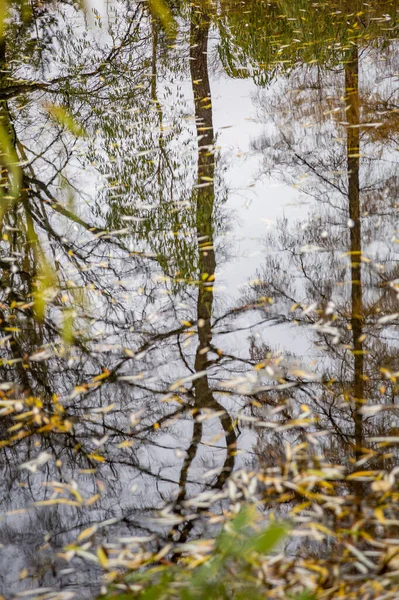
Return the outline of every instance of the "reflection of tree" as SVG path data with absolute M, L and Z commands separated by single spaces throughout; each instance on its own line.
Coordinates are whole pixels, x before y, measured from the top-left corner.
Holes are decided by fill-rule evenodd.
M 379 319 L 389 321 L 395 302 L 390 281 L 397 279 L 397 265 L 394 251 L 387 242 L 392 233 L 392 198 L 380 191 L 386 180 L 391 191 L 395 166 L 389 155 L 397 133 L 391 130 L 383 136 L 374 134 L 373 124 L 364 120 L 362 108 L 363 96 L 371 105 L 366 70 L 361 71 L 365 79 L 364 87 L 359 89 L 359 65 L 358 48 L 354 45 L 348 54 L 344 67 L 344 76 L 324 74 L 318 86 L 307 72 L 307 87 L 300 78 L 300 73 L 293 74 L 285 92 L 285 102 L 274 105 L 269 98 L 261 106 L 273 120 L 275 133 L 256 142 L 256 147 L 263 152 L 268 170 L 288 181 L 298 183 L 310 199 L 310 215 L 307 223 L 298 223 L 292 229 L 286 220 L 279 225 L 277 237 L 267 240 L 279 249 L 277 257 L 270 255 L 255 287 L 257 297 L 272 297 L 277 304 L 269 310 L 287 321 L 306 326 L 317 351 L 320 382 L 302 384 L 294 396 L 298 403 L 309 403 L 319 419 L 319 427 L 328 429 L 331 441 L 323 443 L 334 461 L 351 447 L 357 468 L 367 458 L 373 465 L 373 456 L 378 454 L 378 448 L 366 441 L 368 437 L 383 434 L 389 422 L 385 417 L 370 418 L 367 406 L 377 403 L 389 410 L 396 404 L 397 387 L 394 378 L 387 384 L 384 369 L 395 369 L 397 352 L 394 340 L 395 316 L 385 330 Z M 373 245 L 381 241 L 388 246 L 383 255 L 373 260 Z M 379 202 L 367 203 L 374 190 Z M 296 124 L 288 121 L 294 112 L 299 116 Z M 345 97 L 345 113 L 340 106 L 340 96 Z M 368 53 L 378 61 L 379 53 Z M 320 71 L 312 74 L 319 79 Z M 350 266 L 344 263 L 349 256 Z
M 196 377 L 194 381 L 195 414 L 204 409 L 210 409 L 216 412 L 222 410 L 220 421 L 225 434 L 226 444 L 226 458 L 213 486 L 216 489 L 221 489 L 234 468 L 237 437 L 234 430 L 233 420 L 216 398 L 211 387 L 207 370 L 209 366 L 209 356 L 212 346 L 212 323 L 216 262 L 214 242 L 215 165 L 214 131 L 213 127 L 211 94 L 208 70 L 208 39 L 210 24 L 209 17 L 202 13 L 192 17 L 190 43 L 190 66 L 195 108 L 196 130 L 199 142 L 198 155 L 196 201 L 196 228 L 198 248 L 199 283 L 198 287 L 197 310 L 198 344 L 195 355 L 194 370 Z M 203 429 L 202 422 L 195 419 L 193 426 L 193 436 L 182 467 L 179 484 L 180 490 L 176 502 L 179 508 L 187 496 L 186 480 L 189 469 L 195 459 L 203 437 Z M 185 525 L 180 534 L 179 541 L 185 543 L 195 523 L 191 521 Z
M 347 103 L 347 160 L 348 182 L 348 196 L 350 227 L 351 286 L 351 325 L 352 335 L 354 380 L 353 385 L 354 413 L 354 430 L 355 452 L 356 459 L 359 460 L 362 454 L 363 442 L 363 430 L 361 408 L 365 400 L 364 389 L 363 314 L 362 269 L 361 263 L 362 253 L 362 242 L 360 204 L 360 183 L 359 179 L 360 159 L 360 125 L 358 48 L 355 44 L 351 50 L 349 59 L 345 66 L 345 96 Z
M 343 51 L 354 42 L 360 45 L 378 42 L 378 38 L 387 38 L 395 28 L 386 28 L 384 24 L 390 20 L 394 26 L 397 16 L 396 11 L 397 1 L 381 1 L 365 4 L 359 0 L 350 3 L 346 0 L 334 0 L 328 3 L 311 3 L 305 1 L 275 0 L 271 3 L 264 0 L 246 0 L 239 5 L 229 0 L 222 0 L 220 8 L 220 14 L 217 20 L 220 33 L 219 53 L 225 70 L 231 77 L 240 78 L 252 77 L 257 84 L 263 86 L 268 85 L 277 74 L 290 73 L 296 66 L 318 63 L 324 68 L 336 68 L 342 59 Z
M 124 65 L 112 64 L 111 68 L 126 72 L 127 64 L 135 62 L 136 68 L 128 73 L 129 78 L 127 91 L 118 101 L 123 110 L 117 111 L 95 107 L 94 112 L 101 132 L 93 146 L 91 154 L 101 172 L 110 179 L 110 188 L 105 190 L 103 200 L 108 206 L 105 216 L 109 229 L 118 229 L 128 227 L 135 244 L 154 254 L 165 273 L 169 276 L 185 279 L 193 276 L 195 242 L 193 238 L 195 213 L 191 191 L 193 183 L 191 172 L 193 161 L 192 129 L 187 118 L 187 104 L 178 83 L 185 68 L 186 58 L 183 50 L 173 52 L 168 47 L 170 43 L 157 20 L 145 18 L 145 12 L 137 11 L 134 29 L 136 37 L 132 38 L 129 50 L 132 59 L 126 64 L 126 54 L 121 56 Z M 119 82 L 115 82 L 110 95 L 111 102 L 119 90 Z
M 57 561 L 39 567 L 43 555 L 39 550 L 47 528 L 52 530 L 49 543 L 54 554 L 73 541 L 84 528 L 94 528 L 91 538 L 95 544 L 102 520 L 114 518 L 113 534 L 147 533 L 158 529 L 145 519 L 170 500 L 181 517 L 179 542 L 194 536 L 194 520 L 185 520 L 186 504 L 198 490 L 222 490 L 235 465 L 236 436 L 232 420 L 216 397 L 209 375 L 214 351 L 212 339 L 216 258 L 214 246 L 215 198 L 215 154 L 207 60 L 209 20 L 192 24 L 190 47 L 196 123 L 190 133 L 202 139 L 198 153 L 196 182 L 180 184 L 190 204 L 182 218 L 190 220 L 190 236 L 168 246 L 160 236 L 153 241 L 157 256 L 136 251 L 136 234 L 148 243 L 145 230 L 130 226 L 132 217 L 143 214 L 140 202 L 150 199 L 154 190 L 161 195 L 158 228 L 173 229 L 181 214 L 170 209 L 176 170 L 170 145 L 181 130 L 164 133 L 161 100 L 157 100 L 157 87 L 167 71 L 157 72 L 157 45 L 162 38 L 153 19 L 148 19 L 139 9 L 115 39 L 115 51 L 103 48 L 104 67 L 91 69 L 84 55 L 80 57 L 83 76 L 76 80 L 73 75 L 53 78 L 50 91 L 75 119 L 81 120 L 89 133 L 101 125 L 103 138 L 91 144 L 90 153 L 102 175 L 113 157 L 112 142 L 118 138 L 124 150 L 111 170 L 120 188 L 113 186 L 94 197 L 85 192 L 86 184 L 75 172 L 83 167 L 76 155 L 90 144 L 37 106 L 44 101 L 37 86 L 7 86 L 7 99 L 2 100 L 13 135 L 13 147 L 22 165 L 22 195 L 5 211 L 3 220 L 1 322 L 5 335 L 1 350 L 4 390 L 0 390 L 3 479 L 2 510 L 17 509 L 26 510 L 19 524 L 10 521 L 0 532 L 6 549 L 13 539 L 33 580 L 50 586 L 60 567 Z M 124 61 L 134 63 L 136 67 L 126 85 L 140 85 L 144 80 L 154 102 L 148 109 L 146 94 L 133 96 L 125 89 L 118 100 L 121 109 L 146 107 L 147 113 L 140 114 L 140 125 L 148 120 L 149 129 L 141 137 L 143 156 L 126 153 L 130 140 L 125 117 L 116 120 L 100 112 L 116 102 L 115 84 L 121 71 L 127 76 Z M 218 474 L 200 486 L 194 473 L 207 469 L 203 449 L 210 447 L 209 431 L 220 422 L 226 442 L 216 447 L 211 462 Z M 182 283 L 178 299 L 157 297 L 162 284 L 152 278 L 173 264 L 180 265 Z M 148 132 L 154 115 L 157 122 L 155 137 L 160 159 L 143 168 Z M 118 211 L 118 203 L 112 196 L 115 190 L 133 205 Z M 78 37 L 70 40 L 71 57 L 81 46 Z M 193 434 L 187 445 L 181 438 L 190 426 L 193 420 Z M 195 332 L 199 344 L 193 353 L 187 343 Z M 192 327 L 181 324 L 188 311 L 193 312 Z M 128 493 L 133 481 L 139 488 L 137 499 Z M 99 478 L 107 482 L 106 495 L 95 483 Z M 39 293 L 43 295 L 41 319 L 37 319 Z M 108 83 L 101 82 L 105 68 L 111 70 Z M 134 426 L 128 418 L 132 412 L 140 415 Z M 154 221 L 149 220 L 147 233 L 157 231 Z M 106 530 L 98 543 L 106 543 L 111 532 Z M 72 563 L 78 568 L 82 558 L 77 553 Z M 136 175 L 133 181 L 122 179 L 130 171 Z M 149 64 L 153 70 L 151 80 L 145 78 Z M 94 46 L 93 54 L 97 61 L 101 48 Z M 5 184 L 9 185 L 10 173 L 4 171 Z M 71 207 L 67 202 L 69 193 L 75 197 Z M 200 417 L 213 420 L 211 428 Z M 146 185 L 155 172 L 154 185 Z M 24 111 L 17 110 L 18 103 L 23 101 Z M 35 131 L 46 132 L 37 139 Z
M 389 425 L 381 415 L 372 420 L 366 409 L 375 401 L 395 415 L 397 357 L 394 337 L 396 322 L 384 330 L 378 319 L 395 311 L 397 265 L 391 248 L 378 262 L 369 259 L 379 218 L 385 240 L 393 233 L 391 218 L 397 182 L 390 158 L 398 137 L 385 114 L 381 128 L 365 127 L 376 107 L 392 112 L 397 100 L 383 90 L 372 96 L 361 79 L 363 52 L 376 52 L 345 26 L 342 46 L 324 68 L 299 66 L 315 57 L 295 52 L 295 65 L 276 106 L 269 96 L 264 103 L 274 122 L 274 138 L 257 144 L 276 171 L 297 183 L 298 171 L 307 175 L 303 189 L 314 202 L 306 229 L 291 229 L 285 221 L 272 241 L 279 254 L 269 256 L 249 304 L 223 313 L 216 300 L 220 191 L 207 55 L 211 18 L 205 2 L 182 12 L 179 42 L 172 45 L 144 4 L 126 2 L 109 25 L 107 43 L 69 23 L 67 29 L 58 28 L 61 61 L 43 47 L 37 68 L 47 80 L 1 81 L 2 111 L 21 164 L 22 194 L 4 213 L 1 247 L 1 414 L 2 511 L 22 510 L 0 526 L 0 537 L 6 552 L 13 543 L 34 584 L 53 585 L 66 558 L 76 570 L 62 588 L 98 581 L 100 568 L 109 572 L 147 566 L 152 555 L 136 551 L 132 537 L 150 534 L 146 548 L 160 550 L 172 543 L 167 555 L 176 561 L 186 546 L 224 517 L 224 508 L 255 495 L 247 489 L 257 483 L 263 508 L 310 505 L 326 508 L 320 520 L 347 530 L 353 525 L 353 490 L 359 499 L 361 489 L 338 479 L 344 470 L 330 466 L 366 462 L 388 468 L 393 457 L 385 456 L 367 439 Z M 304 370 L 295 354 L 278 355 L 254 337 L 247 357 L 245 344 L 238 354 L 232 334 L 242 335 L 251 328 L 244 316 L 252 307 L 263 311 L 259 331 L 265 322 L 301 324 L 318 356 L 317 379 Z M 238 471 L 239 419 L 254 427 L 257 474 Z M 249 49 L 244 28 L 235 32 L 241 62 L 261 59 L 268 36 L 253 37 Z M 255 5 L 257 23 L 267 9 L 272 30 L 282 6 L 295 11 L 303 3 Z M 187 63 L 194 103 L 187 120 L 189 102 L 176 90 Z M 277 23 L 282 38 L 295 33 L 287 17 Z M 324 32 L 319 45 L 326 53 L 327 19 L 316 22 Z M 64 109 L 62 124 L 46 106 L 48 102 Z M 38 289 L 45 296 L 41 320 L 36 318 Z M 76 139 L 76 121 L 83 124 L 90 139 Z M 237 14 L 225 14 L 221 4 L 222 25 L 229 27 Z M 334 504 L 334 493 L 343 495 L 346 513 Z M 4 189 L 10 187 L 12 172 L 3 169 Z M 321 442 L 314 450 L 305 447 L 312 435 Z M 235 56 L 225 54 L 235 77 Z M 264 64 L 279 58 L 274 49 Z M 80 152 L 95 163 L 90 170 Z M 72 189 L 75 203 L 66 201 Z M 87 558 L 95 571 L 87 573 Z M 303 127 L 313 117 L 313 128 Z M 318 420 L 306 421 L 311 412 Z

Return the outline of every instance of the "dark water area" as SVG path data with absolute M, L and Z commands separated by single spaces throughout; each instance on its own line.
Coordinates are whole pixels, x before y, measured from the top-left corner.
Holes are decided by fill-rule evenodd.
M 51 600 L 87 600 L 102 597 L 139 598 L 143 587 L 131 583 L 130 574 L 158 564 L 199 563 L 212 551 L 215 535 L 245 505 L 254 505 L 261 522 L 282 519 L 291 531 L 277 552 L 257 566 L 262 598 L 297 598 L 305 589 L 316 598 L 395 599 L 399 592 L 399 406 L 399 3 L 395 1 L 223 0 L 113 1 L 80 5 L 65 1 L 0 2 L 0 166 L 0 597 Z

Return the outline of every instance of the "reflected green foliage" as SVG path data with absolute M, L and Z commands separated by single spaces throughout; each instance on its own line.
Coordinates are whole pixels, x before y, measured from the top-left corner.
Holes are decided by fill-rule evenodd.
M 169 7 L 167 3 L 162 0 L 149 0 L 148 4 L 151 12 L 153 16 L 159 20 L 164 28 L 170 36 L 174 32 L 176 28 L 176 24 L 174 20 L 172 12 Z
M 332 68 L 340 66 L 353 42 L 362 45 L 385 43 L 388 37 L 396 37 L 398 18 L 396 2 L 387 0 L 365 3 L 359 0 L 349 3 L 344 0 L 335 0 L 331 2 L 310 2 L 306 0 L 287 1 L 283 0 L 275 0 L 271 2 L 246 0 L 239 3 L 228 0 L 222 0 L 218 26 L 221 34 L 220 47 L 220 56 L 227 73 L 232 77 L 244 78 L 252 77 L 258 85 L 265 86 L 279 73 L 290 73 L 296 66 L 317 64 L 322 68 Z

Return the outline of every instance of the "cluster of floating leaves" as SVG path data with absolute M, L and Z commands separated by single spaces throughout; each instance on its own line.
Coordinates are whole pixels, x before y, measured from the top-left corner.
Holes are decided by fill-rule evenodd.
M 103 570 L 103 582 L 119 593 L 139 594 L 149 585 L 159 587 L 157 597 L 179 597 L 185 578 L 194 577 L 201 565 L 217 560 L 218 552 L 212 539 L 201 537 L 183 542 L 175 541 L 180 528 L 207 522 L 207 527 L 229 531 L 230 524 L 245 506 L 257 507 L 250 523 L 258 529 L 268 521 L 284 521 L 289 533 L 281 542 L 279 550 L 269 554 L 255 548 L 243 567 L 242 556 L 226 556 L 238 565 L 229 567 L 229 582 L 224 585 L 239 594 L 244 582 L 241 567 L 261 597 L 286 598 L 288 593 L 299 594 L 307 591 L 310 597 L 350 597 L 354 593 L 366 598 L 394 598 L 397 593 L 398 568 L 397 561 L 399 541 L 395 533 L 399 525 L 398 504 L 398 467 L 388 470 L 363 468 L 373 456 L 379 455 L 380 461 L 392 455 L 392 449 L 398 441 L 398 436 L 370 437 L 368 450 L 348 468 L 323 456 L 322 441 L 330 432 L 314 429 L 318 420 L 307 406 L 302 406 L 300 415 L 296 419 L 279 418 L 286 403 L 271 409 L 269 419 L 261 419 L 238 413 L 234 415 L 237 428 L 249 422 L 256 430 L 269 430 L 281 435 L 288 430 L 297 442 L 281 441 L 280 460 L 273 464 L 235 470 L 220 489 L 201 492 L 181 501 L 177 510 L 174 504 L 140 517 L 141 524 L 155 531 L 147 536 L 111 535 L 104 538 L 103 531 L 118 528 L 118 518 L 105 519 L 78 531 L 75 540 L 57 554 L 60 559 L 72 565 L 77 557 Z M 13 446 L 28 436 L 34 437 L 37 454 L 35 458 L 21 464 L 19 469 L 29 472 L 29 481 L 54 461 L 54 467 L 62 468 L 63 457 L 56 459 L 50 451 L 41 451 L 40 437 L 50 432 L 55 435 L 74 435 L 74 425 L 62 403 L 54 396 L 52 406 L 45 406 L 39 398 L 13 398 L 13 390 L 2 390 L 2 419 L 10 419 L 7 438 L 1 445 Z M 66 482 L 61 479 L 43 481 L 46 499 L 34 501 L 32 507 L 68 506 L 75 511 L 87 510 L 101 502 L 106 487 L 98 478 L 96 492 L 88 496 L 84 484 L 80 490 L 76 480 Z M 81 422 L 95 423 L 114 412 L 115 407 L 110 405 L 85 412 Z M 92 465 L 80 472 L 97 473 L 99 463 L 106 463 L 109 454 L 97 450 L 83 456 Z M 73 598 L 71 593 L 44 589 L 29 591 L 29 598 Z M 130 425 L 119 448 L 129 446 L 130 433 L 140 429 L 143 412 L 130 415 Z M 222 411 L 216 412 L 208 409 L 192 417 L 197 421 L 220 419 Z M 105 372 L 74 392 L 79 395 L 107 379 L 109 373 Z M 367 405 L 361 410 L 366 417 L 377 415 L 384 407 Z M 215 471 L 202 473 L 203 481 L 213 481 Z M 147 574 L 130 580 L 126 573 L 143 571 Z M 2 518 L 10 518 L 26 510 L 10 510 Z M 160 429 L 168 426 L 170 419 L 164 423 L 153 423 L 151 428 Z M 286 388 L 286 382 L 273 386 L 275 391 Z M 189 384 L 187 379 L 173 384 L 180 387 Z M 84 452 L 78 443 L 74 449 L 77 455 Z M 242 383 L 229 381 L 231 390 Z M 92 440 L 100 448 L 106 440 Z M 158 578 L 165 576 L 166 580 L 160 586 Z M 29 572 L 23 571 L 21 577 L 27 577 Z M 196 584 L 201 592 L 202 580 Z M 387 373 L 388 378 L 395 378 L 395 374 Z M 257 370 L 266 366 L 259 364 Z

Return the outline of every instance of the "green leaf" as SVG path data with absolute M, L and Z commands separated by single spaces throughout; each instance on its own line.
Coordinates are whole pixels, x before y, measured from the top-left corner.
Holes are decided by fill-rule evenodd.
M 51 117 L 74 135 L 78 137 L 84 137 L 87 135 L 84 129 L 74 118 L 69 111 L 65 107 L 52 104 L 46 104 L 45 108 Z
M 7 194 L 7 198 L 1 198 L 0 219 L 2 219 L 7 210 L 17 201 L 22 183 L 22 174 L 19 164 L 19 160 L 11 139 L 9 134 L 4 126 L 0 123 L 0 163 L 4 165 L 8 170 L 10 174 L 10 186 Z
M 34 301 L 34 309 L 37 318 L 42 321 L 44 318 L 48 302 L 56 295 L 56 289 L 58 284 L 55 272 L 42 253 L 40 251 L 39 258 L 38 275 L 36 279 L 36 289 Z
M 243 506 L 237 516 L 233 520 L 230 525 L 231 529 L 238 533 L 242 531 L 242 530 L 250 525 L 254 520 L 256 516 L 256 511 L 255 507 L 251 506 Z
M 74 325 L 76 314 L 75 310 L 73 308 L 69 308 L 64 311 L 64 316 L 63 321 L 62 330 L 61 334 L 65 344 L 69 345 L 73 343 L 74 339 Z
M 300 594 L 301 595 L 291 596 L 289 597 L 293 599 L 291 600 L 316 600 L 316 597 L 311 593 L 307 591 L 305 591 Z
M 245 554 L 252 551 L 261 554 L 265 554 L 271 551 L 276 545 L 287 533 L 288 529 L 287 525 L 280 523 L 272 523 L 264 532 L 257 536 L 252 537 L 243 547 L 243 553 Z

